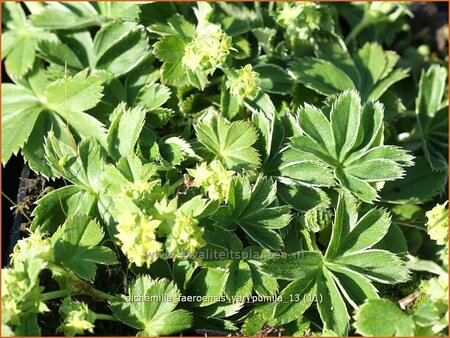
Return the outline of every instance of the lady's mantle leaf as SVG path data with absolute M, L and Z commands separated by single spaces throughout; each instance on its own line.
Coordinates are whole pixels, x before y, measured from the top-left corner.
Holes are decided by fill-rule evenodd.
M 95 196 L 86 192 L 82 187 L 75 185 L 70 185 L 52 191 L 47 194 L 36 202 L 37 206 L 33 211 L 32 216 L 34 216 L 32 224 L 33 229 L 38 227 L 46 232 L 53 233 L 59 225 L 63 223 L 66 218 L 66 215 L 89 215 L 96 200 Z
M 294 61 L 290 63 L 290 69 L 300 82 L 307 87 L 323 95 L 328 96 L 336 95 L 345 90 L 351 90 L 356 89 L 361 93 L 361 97 L 365 100 L 378 100 L 392 85 L 408 76 L 408 69 L 393 69 L 399 58 L 399 57 L 394 51 L 384 51 L 380 45 L 376 43 L 366 43 L 352 58 L 347 51 L 338 45 L 331 45 L 323 44 L 318 52 L 322 59 L 316 58 L 305 58 Z
M 71 77 L 66 77 L 51 84 L 46 88 L 46 92 L 47 104 L 50 109 L 56 112 L 65 118 L 71 113 L 76 113 L 83 112 L 96 106 L 102 96 L 102 92 L 103 88 L 100 79 L 94 76 L 88 76 L 88 71 L 87 69 Z
M 103 87 L 100 80 L 94 76 L 88 76 L 87 69 L 71 77 L 65 77 L 48 85 L 43 81 L 44 88 L 38 88 L 42 93 L 43 97 L 39 97 L 30 90 L 20 85 L 5 84 L 2 88 L 2 133 L 3 137 L 2 156 L 3 163 L 7 162 L 12 154 L 16 154 L 26 143 L 31 143 L 24 157 L 36 159 L 35 155 L 42 156 L 43 140 L 50 128 L 54 128 L 58 135 L 65 134 L 60 138 L 67 142 L 67 125 L 80 136 L 91 136 L 97 139 L 101 145 L 106 147 L 106 134 L 103 124 L 92 116 L 85 113 L 85 111 L 95 107 L 101 99 Z M 40 118 L 44 111 L 52 118 Z M 50 172 L 42 166 L 45 175 L 51 176 Z M 33 133 L 37 127 L 40 133 Z M 65 126 L 62 120 L 66 120 Z
M 72 271 L 80 277 L 87 280 L 91 280 L 95 277 L 96 269 L 95 264 L 117 264 L 117 259 L 115 253 L 110 249 L 104 246 L 97 246 L 103 238 L 104 234 L 99 224 L 95 221 L 91 220 L 86 216 L 70 216 L 62 227 L 58 229 L 51 239 L 54 244 L 54 249 L 55 259 L 57 263 L 62 265 Z
M 107 139 L 108 151 L 111 156 L 117 160 L 121 157 L 126 157 L 134 154 L 134 148 L 144 125 L 146 111 L 140 107 L 136 107 L 132 109 L 126 109 L 125 103 L 121 103 L 112 113 L 112 122 L 109 128 Z
M 27 141 L 33 129 L 35 123 L 43 109 L 39 101 L 29 89 L 23 87 L 11 84 L 3 84 L 2 89 L 2 160 L 3 164 L 7 163 L 12 154 L 17 154 L 20 149 Z
M 415 164 L 414 167 L 407 168 L 406 175 L 402 180 L 394 182 L 387 182 L 381 194 L 383 200 L 391 203 L 400 204 L 410 203 L 415 204 L 422 203 L 429 200 L 444 190 L 444 188 L 448 179 L 448 175 L 446 171 L 434 171 L 428 161 L 423 157 L 418 156 L 415 160 Z
M 192 316 L 185 310 L 174 310 L 178 304 L 180 295 L 176 285 L 166 279 L 152 280 L 148 275 L 139 276 L 132 284 L 127 295 L 112 302 L 111 306 L 116 317 L 126 324 L 139 329 L 138 336 L 153 336 L 168 335 L 177 333 L 188 328 L 192 325 Z
M 214 115 L 213 117 L 196 125 L 195 130 L 199 141 L 206 147 L 207 151 L 213 155 L 213 158 L 220 160 L 228 169 L 234 169 L 253 168 L 260 165 L 260 158 L 256 149 L 251 146 L 257 141 L 257 134 L 256 130 L 250 122 L 246 121 L 238 121 L 231 123 L 227 122 L 221 115 Z
M 426 72 L 422 72 L 419 84 L 419 90 L 417 98 L 415 111 L 417 118 L 417 135 L 421 138 L 423 151 L 433 170 L 447 171 L 448 163 L 446 156 L 448 145 L 448 108 L 448 98 L 443 103 L 447 74 L 447 70 L 443 67 L 436 65 L 432 65 Z
M 252 189 L 248 177 L 236 177 L 231 180 L 228 198 L 228 205 L 221 207 L 213 217 L 219 225 L 223 227 L 232 229 L 238 226 L 254 241 L 262 246 L 272 250 L 281 250 L 283 243 L 281 237 L 275 230 L 285 227 L 289 224 L 291 217 L 288 206 L 268 207 L 276 198 L 276 184 L 272 181 L 259 176 L 255 184 Z
M 329 120 L 320 109 L 313 106 L 306 105 L 299 110 L 298 123 L 304 134 L 292 138 L 291 142 L 281 155 L 281 163 L 278 169 L 281 176 L 290 178 L 303 185 L 328 186 L 335 186 L 335 180 L 345 188 L 364 201 L 370 203 L 378 197 L 376 190 L 370 183 L 375 182 L 391 181 L 404 177 L 404 167 L 412 165 L 412 157 L 403 149 L 393 146 L 386 146 L 382 145 L 383 127 L 383 107 L 378 103 L 369 102 L 361 107 L 361 99 L 356 91 L 345 91 L 332 102 Z
M 358 333 L 364 336 L 414 336 L 414 322 L 412 318 L 401 310 L 397 305 L 386 299 L 370 299 L 367 303 L 362 306 L 355 316 L 356 321 L 354 325 Z
M 39 40 L 54 40 L 56 36 L 41 29 L 30 25 L 22 8 L 20 3 L 9 2 L 4 4 L 4 11 L 7 11 L 11 20 L 6 22 L 7 30 L 2 33 L 2 59 L 5 58 L 5 62 L 6 70 L 11 77 L 17 78 L 21 78 L 32 68 L 36 55 L 36 50 Z
M 314 90 L 323 95 L 331 95 L 347 89 L 354 89 L 355 87 L 351 79 L 346 73 L 329 61 L 312 58 L 307 58 L 295 61 L 290 64 L 290 68 L 294 75 L 307 87 Z
M 391 222 L 390 217 L 386 211 L 375 208 L 369 211 L 356 222 L 356 214 L 351 210 L 349 205 L 350 201 L 341 196 L 339 200 L 333 227 L 333 232 L 325 257 L 330 258 L 343 255 L 347 255 L 367 249 L 379 242 L 386 234 L 389 229 Z
M 133 22 L 127 22 L 115 21 L 103 27 L 96 35 L 94 39 L 94 50 L 96 55 L 95 68 L 107 70 L 118 77 L 128 73 L 142 63 L 150 54 L 150 50 L 147 35 L 144 27 Z
M 349 327 L 349 318 L 344 299 L 355 308 L 367 299 L 378 297 L 376 288 L 372 285 L 371 281 L 392 284 L 408 281 L 409 273 L 404 262 L 389 251 L 369 249 L 385 236 L 391 221 L 384 211 L 377 209 L 371 210 L 358 220 L 351 196 L 340 195 L 333 228 L 330 242 L 324 257 L 320 251 L 300 251 L 284 256 L 271 258 L 262 262 L 262 271 L 274 277 L 293 281 L 281 292 L 284 302 L 276 303 L 274 311 L 275 318 L 282 323 L 289 322 L 301 316 L 316 299 L 320 316 L 324 324 L 324 330 L 331 330 L 340 335 L 346 335 Z M 292 302 L 293 297 L 297 297 L 297 302 Z

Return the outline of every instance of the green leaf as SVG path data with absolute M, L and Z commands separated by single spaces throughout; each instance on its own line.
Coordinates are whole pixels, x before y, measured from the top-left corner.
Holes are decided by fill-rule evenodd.
M 229 298 L 234 296 L 239 297 L 246 297 L 251 295 L 253 287 L 252 276 L 249 264 L 247 262 L 240 260 L 236 260 L 232 262 L 229 268 L 229 273 L 225 287 L 225 293 Z
M 306 187 L 297 185 L 290 185 L 279 183 L 277 187 L 277 193 L 280 199 L 291 206 L 294 210 L 305 212 L 315 207 L 325 207 L 330 203 L 329 199 L 326 194 L 322 190 L 315 188 Z
M 381 46 L 375 43 L 366 43 L 358 52 L 355 58 L 355 62 L 360 74 L 361 78 L 361 83 L 360 88 L 363 96 L 367 97 L 367 94 L 370 93 L 371 89 L 377 81 L 381 78 L 384 73 L 387 61 L 385 53 Z
M 102 149 L 96 141 L 92 138 L 86 139 L 80 143 L 76 150 L 66 144 L 56 139 L 52 133 L 50 133 L 46 140 L 45 148 L 47 160 L 56 174 L 65 178 L 75 184 L 83 186 L 86 189 L 95 193 L 99 191 L 100 187 L 100 180 L 104 164 L 104 157 Z
M 19 150 L 27 141 L 42 110 L 40 103 L 31 91 L 23 87 L 11 84 L 3 84 L 2 89 L 2 161 L 5 165 L 13 154 L 17 154 Z
M 153 84 L 149 84 L 141 88 L 137 95 L 133 105 L 139 105 L 145 108 L 150 111 L 152 111 L 162 106 L 170 97 L 171 93 L 169 88 L 165 86 L 160 84 L 155 83 Z
M 315 282 L 317 271 L 312 271 L 287 285 L 280 294 L 282 298 L 283 302 L 277 302 L 275 306 L 274 313 L 275 317 L 280 324 L 288 323 L 300 317 L 312 304 L 317 294 L 317 291 Z
M 424 154 L 434 170 L 447 171 L 448 163 L 446 156 L 447 150 L 448 128 L 447 109 L 445 109 L 448 105 L 448 98 L 443 105 L 441 104 L 446 86 L 447 72 L 445 68 L 432 64 L 426 73 L 422 71 L 419 84 L 419 90 L 417 98 L 415 111 L 417 119 L 417 135 L 421 138 Z
M 96 35 L 94 39 L 94 48 L 96 56 L 95 66 L 99 69 L 104 69 L 119 77 L 129 72 L 141 64 L 148 56 L 150 52 L 147 35 L 144 27 L 131 22 L 116 21 L 104 26 Z
M 133 3 L 127 3 L 105 2 L 94 3 L 94 6 L 98 6 L 98 10 L 101 15 L 105 17 L 110 18 L 126 19 L 133 20 L 138 18 L 140 11 L 139 4 Z
M 253 282 L 253 287 L 256 293 L 261 296 L 271 296 L 275 294 L 278 290 L 278 284 L 276 279 L 269 275 L 261 272 L 258 266 L 250 262 L 248 262 L 251 269 L 252 280 Z
M 279 66 L 274 64 L 262 64 L 254 66 L 254 71 L 258 73 L 261 81 L 259 85 L 263 91 L 268 93 L 286 95 L 291 93 L 293 88 L 293 80 L 285 70 Z
M 363 304 L 366 299 L 378 298 L 378 292 L 369 279 L 362 274 L 355 271 L 347 267 L 335 265 L 331 265 L 326 267 L 332 272 L 336 279 L 336 282 L 341 292 L 344 296 L 347 301 L 354 309 L 358 309 L 359 305 Z
M 109 153 L 113 158 L 118 159 L 121 157 L 126 157 L 134 154 L 134 149 L 144 124 L 146 111 L 140 107 L 126 109 L 125 104 L 121 103 L 112 114 L 112 122 L 109 129 L 107 139 Z
M 361 158 L 358 164 L 350 165 L 346 167 L 345 172 L 355 177 L 363 180 L 367 182 L 388 181 L 393 181 L 403 177 L 406 171 L 395 162 L 390 160 L 384 159 L 374 159 L 365 161 Z
M 199 123 L 194 127 L 199 140 L 214 157 L 222 162 L 228 169 L 236 169 L 253 168 L 260 165 L 260 160 L 258 152 L 251 146 L 257 141 L 257 134 L 255 129 L 251 123 L 246 121 L 238 121 L 231 123 L 227 122 L 224 118 L 219 115 L 215 115 L 207 120 Z
M 33 218 L 32 227 L 34 229 L 39 228 L 46 232 L 53 233 L 59 225 L 63 224 L 68 214 L 69 215 L 90 215 L 95 201 L 95 195 L 88 193 L 79 186 L 70 185 L 51 191 L 36 202 L 37 205 L 32 214 Z
M 40 13 L 31 16 L 31 21 L 34 26 L 55 30 L 63 30 L 76 29 L 99 25 L 101 24 L 100 18 L 91 3 L 51 3 L 45 7 Z
M 361 114 L 361 100 L 358 94 L 353 91 L 346 91 L 341 94 L 335 102 L 331 109 L 330 116 L 331 125 L 336 145 L 336 151 L 338 158 L 342 160 L 354 146 L 358 136 Z
M 253 98 L 244 98 L 244 105 L 251 111 L 255 114 L 263 113 L 265 116 L 270 118 L 275 115 L 275 107 L 269 95 L 260 90 L 259 90 Z
M 64 119 L 68 119 L 71 113 L 80 113 L 92 108 L 95 107 L 101 98 L 103 88 L 100 80 L 95 76 L 88 76 L 88 71 L 87 69 L 71 77 L 66 77 L 51 84 L 46 88 L 47 106 L 61 115 Z
M 409 70 L 405 69 L 396 69 L 391 73 L 377 83 L 375 85 L 368 96 L 368 100 L 379 100 L 382 95 L 394 84 L 408 77 L 409 75 Z
M 186 85 L 188 82 L 186 71 L 181 62 L 183 57 L 186 44 L 183 40 L 176 36 L 164 36 L 156 43 L 155 43 L 153 52 L 157 58 L 164 62 L 161 69 L 162 71 L 161 75 L 163 82 L 170 85 L 181 86 Z
M 41 335 L 41 332 L 40 327 L 38 321 L 38 314 L 31 312 L 29 312 L 24 314 L 21 318 L 21 322 L 20 323 L 15 329 L 13 336 L 26 336 Z
M 334 262 L 340 264 L 345 265 L 355 270 L 360 272 L 372 280 L 382 283 L 391 284 L 405 282 L 409 280 L 409 272 L 404 262 L 395 255 L 387 251 L 381 250 L 367 250 L 362 252 L 344 256 L 335 259 Z
M 303 160 L 297 161 L 292 160 L 300 157 L 296 154 L 302 154 L 302 152 L 297 152 L 295 148 L 291 148 L 284 152 L 281 159 L 285 163 L 278 167 L 279 172 L 282 177 L 288 177 L 298 182 L 308 185 L 321 187 L 322 186 L 333 186 L 335 182 L 332 172 L 325 165 L 320 162 Z
M 161 163 L 169 169 L 176 165 L 180 165 L 181 163 L 189 158 L 194 159 L 200 160 L 201 158 L 195 154 L 191 146 L 188 142 L 181 138 L 177 137 L 169 137 L 159 144 L 159 151 L 160 159 Z
M 96 272 L 96 268 L 95 264 L 104 264 L 108 265 L 117 263 L 117 259 L 115 254 L 111 249 L 101 246 L 97 246 L 104 237 L 104 233 L 97 222 L 89 219 L 87 216 L 71 216 L 65 222 L 60 230 L 56 232 L 52 239 L 54 246 L 55 259 L 57 263 L 72 271 L 81 278 L 87 280 L 92 280 L 95 276 Z
M 273 48 L 272 43 L 276 35 L 276 30 L 271 28 L 265 27 L 263 28 L 255 28 L 251 30 L 253 34 L 259 42 L 259 46 L 263 49 L 266 54 L 269 55 L 273 52 Z
M 31 32 L 26 32 L 21 34 L 16 34 L 15 41 L 14 45 L 8 53 L 6 57 L 5 64 L 7 70 L 11 75 L 19 78 L 26 74 L 32 67 L 33 63 L 35 59 L 35 50 L 37 46 L 37 39 Z
M 318 43 L 319 47 L 317 52 L 319 57 L 324 60 L 328 61 L 337 66 L 342 70 L 350 77 L 357 88 L 359 88 L 360 81 L 360 77 L 358 69 L 357 69 L 354 61 L 345 47 L 342 43 L 338 42 L 321 41 Z
M 66 66 L 70 69 L 81 71 L 85 65 L 83 65 L 74 51 L 68 46 L 60 41 L 43 40 L 39 42 L 38 49 L 39 47 L 39 56 L 50 63 L 54 63 L 61 66 Z
M 336 256 L 340 250 L 342 243 L 346 238 L 354 227 L 357 221 L 357 216 L 356 207 L 354 204 L 356 201 L 349 197 L 344 194 L 340 194 L 338 201 L 331 236 L 325 256 L 327 258 L 332 258 Z
M 305 278 L 311 273 L 316 272 L 323 258 L 319 252 L 311 251 L 301 251 L 291 254 L 283 255 L 277 258 L 270 259 L 262 262 L 262 270 L 267 273 L 277 278 L 289 280 L 295 280 Z
M 196 300 L 187 304 L 191 307 L 199 306 L 201 307 L 210 305 L 214 303 L 213 299 L 222 295 L 225 289 L 225 285 L 227 280 L 228 273 L 225 271 L 217 269 L 207 268 L 208 269 L 203 269 L 195 276 L 191 280 L 188 284 L 185 294 L 195 296 L 206 296 L 203 301 Z
M 355 319 L 356 321 L 354 325 L 358 333 L 365 336 L 414 336 L 414 322 L 411 317 L 402 311 L 397 305 L 386 299 L 371 299 L 365 304 L 361 308 L 355 315 Z
M 444 67 L 441 67 L 437 65 L 432 65 L 426 72 L 422 71 L 419 86 L 419 91 L 416 102 L 416 114 L 423 123 L 422 115 L 430 118 L 434 117 L 438 110 L 443 98 L 446 84 L 447 72 Z
M 358 94 L 354 91 L 344 91 L 331 102 L 330 122 L 322 110 L 307 104 L 299 112 L 298 123 L 302 130 L 303 135 L 292 137 L 288 146 L 282 150 L 281 157 L 277 162 L 278 168 L 273 170 L 273 174 L 281 174 L 281 182 L 290 183 L 286 178 L 305 185 L 336 186 L 336 182 L 365 202 L 371 203 L 379 197 L 375 188 L 381 189 L 382 185 L 373 185 L 369 183 L 395 180 L 403 177 L 404 173 L 403 167 L 412 166 L 412 156 L 402 149 L 390 146 L 383 147 L 383 112 L 381 104 L 369 101 L 361 108 L 361 101 Z
M 41 39 L 45 39 L 54 38 L 54 36 L 29 25 L 25 14 L 20 4 L 12 2 L 10 3 L 5 3 L 5 10 L 11 15 L 11 20 L 6 23 L 7 29 L 2 35 L 2 46 L 3 50 L 2 59 L 5 58 L 5 64 L 7 72 L 11 77 L 22 78 L 32 67 L 35 60 L 37 43 Z
M 352 81 L 347 74 L 340 69 L 331 62 L 314 58 L 305 58 L 300 60 L 294 61 L 289 64 L 290 69 L 300 82 L 308 88 L 314 90 L 323 95 L 333 95 L 348 89 L 354 89 L 355 87 Z
M 336 157 L 336 145 L 333 135 L 333 131 L 330 125 L 330 123 L 321 110 L 313 106 L 307 104 L 298 111 L 298 119 L 299 125 L 305 134 L 315 141 L 318 145 L 323 147 L 331 156 Z M 344 92 L 335 103 L 339 108 L 339 100 L 346 95 Z M 338 138 L 336 142 L 343 141 Z
M 400 204 L 408 203 L 413 204 L 422 203 L 429 200 L 444 190 L 448 177 L 447 173 L 443 171 L 434 172 L 426 159 L 422 157 L 416 157 L 414 166 L 406 169 L 405 177 L 401 181 L 393 182 L 388 182 L 385 186 L 381 195 L 384 200 L 391 203 Z
M 372 209 L 362 216 L 342 243 L 340 247 L 340 252 L 345 255 L 354 252 L 362 251 L 371 247 L 380 241 L 386 234 L 389 228 L 391 222 L 389 214 L 385 211 L 380 209 Z
M 340 336 L 345 336 L 348 334 L 349 324 L 349 317 L 345 303 L 341 295 L 331 272 L 327 268 L 323 267 L 322 272 L 317 275 L 317 294 L 321 296 L 317 303 L 318 310 L 321 318 L 324 324 L 323 331 L 330 330 L 335 332 Z
M 259 176 L 251 190 L 249 180 L 245 177 L 236 177 L 232 179 L 229 190 L 228 199 L 228 206 L 218 210 L 213 219 L 220 225 L 229 226 L 230 220 L 232 224 L 237 225 L 254 241 L 264 247 L 274 250 L 280 250 L 283 245 L 281 238 L 274 229 L 283 228 L 289 224 L 291 217 L 289 210 L 286 206 L 273 207 L 269 207 L 276 197 L 276 184 L 272 181 Z
M 111 306 L 116 317 L 124 323 L 140 330 L 137 335 L 140 336 L 151 336 L 168 335 L 180 332 L 191 327 L 192 323 L 192 316 L 185 310 L 175 310 L 179 300 L 179 291 L 173 283 L 166 279 L 160 279 L 152 280 L 148 275 L 142 275 L 137 277 L 130 287 L 127 295 L 112 302 Z

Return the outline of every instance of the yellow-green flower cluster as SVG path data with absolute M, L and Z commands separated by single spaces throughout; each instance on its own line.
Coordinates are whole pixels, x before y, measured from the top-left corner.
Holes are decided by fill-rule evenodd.
M 176 220 L 171 232 L 166 241 L 166 248 L 167 252 L 175 256 L 181 256 L 194 253 L 197 249 L 205 245 L 206 243 L 203 238 L 204 229 L 200 227 L 197 219 L 188 213 L 178 210 L 176 216 Z
M 224 63 L 230 52 L 232 45 L 231 37 L 224 33 L 219 26 L 210 24 L 205 28 L 208 28 L 197 33 L 193 40 L 186 45 L 182 61 L 183 65 L 192 71 L 203 71 L 212 74 L 220 65 Z
M 2 280 L 1 282 L 2 288 L 1 292 L 2 296 L 1 302 L 2 308 L 2 323 L 12 326 L 17 326 L 21 324 L 21 317 L 25 309 L 29 313 L 41 313 L 49 310 L 44 303 L 40 301 L 40 295 L 42 290 L 39 284 L 39 274 L 46 266 L 46 262 L 41 259 L 31 257 L 25 261 L 15 260 L 11 268 L 2 269 Z M 26 304 L 26 308 L 24 309 L 24 304 Z
M 31 231 L 29 236 L 23 239 L 19 240 L 13 251 L 11 255 L 11 262 L 23 262 L 32 258 L 43 259 L 47 261 L 51 258 L 51 242 L 49 238 L 45 238 L 38 228 L 36 231 Z
M 1 289 L 2 299 L 1 303 L 2 307 L 2 321 L 7 322 L 13 325 L 18 325 L 20 321 L 19 317 L 21 313 L 21 310 L 16 297 L 21 295 L 27 293 L 29 288 L 28 281 L 24 276 L 13 269 L 2 269 L 2 291 Z
M 151 181 L 149 182 L 145 181 L 141 181 L 137 181 L 128 183 L 128 184 L 122 187 L 121 193 L 125 196 L 134 200 L 139 200 L 146 199 L 150 198 L 153 191 L 158 182 L 159 181 Z
M 58 327 L 57 331 L 62 332 L 67 336 L 73 336 L 77 334 L 81 335 L 87 332 L 93 333 L 95 317 L 95 313 L 91 312 L 86 304 L 69 298 L 65 298 L 60 308 L 60 313 L 64 318 L 63 323 Z
M 295 31 L 300 39 L 306 39 L 310 37 L 312 33 L 319 30 L 332 31 L 333 29 L 333 21 L 328 8 L 316 3 L 304 2 L 285 2 L 278 7 L 276 18 L 277 23 L 281 26 L 286 28 L 290 33 Z
M 238 97 L 242 99 L 246 97 L 253 97 L 256 93 L 259 87 L 260 81 L 259 74 L 253 70 L 251 65 L 247 63 L 247 65 L 236 71 L 235 76 L 228 78 L 226 85 L 229 90 L 231 95 Z
M 26 303 L 26 311 L 37 313 L 48 311 L 47 305 L 40 301 L 40 295 L 42 290 L 39 284 L 39 273 L 47 266 L 47 262 L 51 260 L 51 243 L 49 238 L 44 238 L 40 231 L 38 230 L 30 233 L 29 237 L 19 240 L 11 257 L 11 267 L 2 269 L 1 287 L 2 301 L 2 324 L 13 327 L 21 324 L 21 318 L 24 308 L 23 308 Z
M 438 204 L 430 211 L 426 212 L 428 233 L 431 238 L 436 241 L 438 245 L 443 245 L 447 243 L 448 239 L 448 209 L 446 208 L 448 201 L 443 204 Z
M 441 276 L 431 278 L 431 279 L 423 281 L 420 285 L 422 292 L 434 303 L 438 306 L 443 308 L 447 308 L 448 304 L 448 275 L 446 274 L 439 275 Z
M 231 178 L 235 173 L 235 172 L 231 170 L 226 170 L 223 166 L 220 161 L 214 159 L 209 165 L 205 162 L 203 162 L 194 169 L 188 169 L 188 173 L 194 178 L 194 185 L 204 188 L 203 189 L 210 199 L 217 200 L 224 203 L 227 199 Z
M 156 231 L 160 224 L 160 221 L 151 218 L 141 213 L 137 214 L 128 211 L 121 214 L 117 217 L 117 229 L 118 233 L 116 236 L 120 241 L 122 245 L 121 248 L 129 260 L 138 266 L 142 266 L 145 264 L 149 267 L 157 258 L 157 254 L 162 250 L 162 243 L 158 242 L 156 238 Z

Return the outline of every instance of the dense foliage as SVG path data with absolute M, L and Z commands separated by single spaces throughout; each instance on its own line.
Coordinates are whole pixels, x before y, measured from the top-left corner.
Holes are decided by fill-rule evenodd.
M 48 179 L 48 186 L 34 206 L 27 235 L 16 244 L 9 263 L 2 271 L 2 335 L 111 334 L 150 336 L 182 334 L 305 335 L 447 335 L 448 217 L 447 205 L 448 140 L 447 51 L 419 43 L 409 24 L 413 14 L 404 3 L 238 3 L 26 2 L 3 3 L 2 57 L 7 76 L 2 85 L 2 163 L 7 165 L 12 156 L 21 156 L 34 173 Z

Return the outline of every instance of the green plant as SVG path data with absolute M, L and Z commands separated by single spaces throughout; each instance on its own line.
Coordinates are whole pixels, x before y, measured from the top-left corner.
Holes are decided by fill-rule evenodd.
M 240 3 L 16 2 L 3 4 L 2 58 L 7 75 L 2 86 L 2 162 L 7 172 L 13 156 L 22 156 L 35 175 L 44 176 L 47 187 L 32 204 L 16 208 L 29 219 L 27 234 L 16 243 L 8 264 L 2 270 L 2 332 L 3 336 L 52 334 L 77 335 L 271 335 L 445 335 L 447 331 L 445 294 L 448 288 L 447 204 L 447 63 L 435 56 L 415 60 L 410 54 L 425 55 L 415 40 L 396 33 L 407 27 L 408 8 L 405 4 Z

